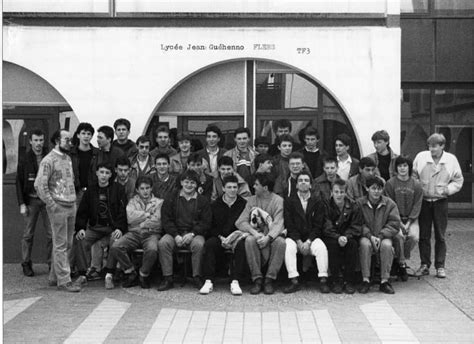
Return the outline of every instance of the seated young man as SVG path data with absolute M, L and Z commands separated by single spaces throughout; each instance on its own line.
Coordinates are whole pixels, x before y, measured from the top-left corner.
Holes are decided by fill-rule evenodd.
M 360 160 L 359 165 L 359 173 L 348 179 L 347 195 L 350 199 L 355 200 L 368 194 L 366 184 L 366 179 L 370 177 L 375 175 L 376 164 L 375 164 L 374 160 L 368 157 L 365 157 Z
M 197 192 L 199 177 L 195 171 L 187 170 L 180 177 L 181 189 L 175 194 L 164 200 L 162 212 L 162 221 L 165 233 L 159 243 L 159 258 L 164 278 L 157 291 L 164 291 L 173 288 L 173 253 L 176 248 L 187 248 L 191 250 L 192 270 L 195 285 L 200 289 L 202 287 L 201 266 L 205 236 L 211 226 L 212 218 L 212 213 L 210 205 L 206 198 Z
M 419 236 L 419 230 L 418 217 L 420 213 L 423 196 L 423 191 L 420 182 L 412 178 L 412 172 L 413 164 L 410 158 L 399 156 L 395 159 L 395 167 L 396 175 L 389 179 L 385 186 L 385 194 L 393 200 L 397 205 L 400 213 L 401 221 L 401 227 L 393 242 L 395 249 L 395 253 L 398 258 L 399 267 L 398 274 L 402 281 L 407 281 L 408 279 L 406 260 L 410 258 L 410 254 L 414 247 L 418 244 Z
M 259 294 L 262 290 L 262 283 L 264 294 L 274 294 L 274 289 L 273 284 L 283 263 L 285 250 L 285 240 L 281 235 L 284 229 L 283 210 L 283 199 L 279 196 L 272 192 L 274 186 L 273 175 L 267 174 L 256 173 L 255 177 L 256 179 L 254 184 L 255 194 L 248 199 L 245 209 L 237 220 L 235 224 L 238 229 L 249 234 L 245 240 L 245 247 L 247 259 L 250 268 L 252 281 L 255 283 L 250 292 L 252 294 Z M 263 282 L 262 268 L 268 261 L 268 268 Z
M 114 243 L 110 253 L 120 264 L 125 273 L 125 282 L 121 285 L 125 288 L 134 286 L 139 283 L 142 288 L 150 288 L 149 276 L 158 256 L 158 243 L 162 234 L 161 211 L 163 200 L 155 197 L 152 193 L 152 187 L 153 183 L 151 178 L 147 176 L 140 176 L 136 182 L 136 194 L 129 202 L 126 208 L 128 223 L 128 232 Z M 139 248 L 143 248 L 143 255 L 142 264 L 138 275 L 129 255 L 132 251 Z M 108 272 L 105 278 L 105 284 L 107 289 L 114 289 L 112 273 Z
M 360 240 L 360 261 L 362 272 L 363 282 L 359 293 L 368 293 L 370 285 L 371 258 L 373 254 L 379 255 L 380 259 L 381 280 L 380 291 L 389 294 L 395 294 L 394 290 L 389 282 L 390 272 L 393 259 L 393 254 L 392 239 L 398 233 L 400 226 L 400 215 L 396 204 L 389 198 L 382 195 L 384 186 L 384 180 L 376 176 L 372 176 L 366 179 L 366 186 L 368 190 L 368 195 L 358 199 L 357 203 L 360 208 L 363 215 L 364 221 L 362 228 L 362 236 Z
M 151 176 L 153 183 L 153 187 L 152 192 L 155 197 L 162 199 L 166 199 L 175 193 L 177 189 L 177 175 L 169 173 L 170 157 L 166 154 L 161 153 L 155 156 L 155 165 L 156 173 Z
M 328 252 L 325 245 L 321 239 L 323 227 L 326 220 L 323 201 L 311 194 L 311 184 L 312 178 L 309 172 L 302 172 L 297 176 L 296 193 L 285 199 L 284 204 L 284 220 L 287 231 L 285 258 L 285 263 L 290 281 L 290 285 L 284 289 L 284 293 L 292 293 L 300 289 L 300 285 L 298 279 L 299 274 L 297 270 L 297 253 L 302 254 L 304 258 L 314 256 L 318 269 L 318 276 L 320 279 L 320 289 L 322 293 L 328 293 L 330 290 L 327 283 L 328 271 Z M 302 264 L 304 269 L 307 264 Z
M 245 180 L 237 173 L 234 171 L 232 158 L 227 156 L 223 156 L 218 159 L 218 175 L 213 181 L 213 186 L 211 200 L 213 201 L 224 195 L 223 180 L 226 176 L 230 176 L 232 175 L 236 177 L 238 181 L 238 194 L 242 197 L 246 199 L 251 196 L 249 186 Z
M 204 246 L 204 253 L 202 269 L 202 274 L 205 279 L 205 283 L 199 292 L 202 294 L 209 294 L 213 289 L 213 281 L 216 271 L 216 265 L 225 261 L 225 249 L 223 244 L 226 238 L 237 230 L 235 226 L 235 222 L 239 217 L 245 207 L 246 201 L 238 193 L 239 185 L 237 176 L 233 175 L 228 175 L 223 178 L 223 194 L 216 199 L 211 205 L 212 213 L 212 225 Z M 233 295 L 241 295 L 242 293 L 239 282 L 239 278 L 242 278 L 246 265 L 245 244 L 245 240 L 240 240 L 232 245 L 234 253 L 233 261 L 234 265 L 231 285 L 230 290 Z
M 126 205 L 127 201 L 124 188 L 119 184 L 111 180 L 112 172 L 112 166 L 107 163 L 98 163 L 96 172 L 97 178 L 97 183 L 90 185 L 85 192 L 78 209 L 76 217 L 76 234 L 75 238 L 82 249 L 78 250 L 77 264 L 79 272 L 84 274 L 89 266 L 91 245 L 105 237 L 110 236 L 110 246 L 127 231 L 127 224 Z M 114 270 L 116 262 L 110 254 L 107 259 L 106 271 L 110 272 Z
M 314 181 L 314 193 L 327 202 L 331 197 L 331 191 L 332 191 L 331 187 L 334 182 L 341 179 L 337 174 L 338 168 L 336 159 L 331 157 L 325 157 L 323 160 L 323 173 L 318 177 Z
M 362 214 L 358 205 L 347 197 L 346 193 L 347 185 L 346 181 L 339 179 L 333 183 L 330 200 L 325 203 L 327 220 L 323 232 L 323 240 L 328 250 L 329 258 L 329 265 L 333 280 L 332 289 L 333 293 L 339 294 L 343 291 L 348 294 L 352 294 L 356 291 L 354 287 L 355 281 L 355 271 L 357 259 L 358 242 L 360 237 L 363 220 Z M 342 266 L 344 267 L 343 274 L 341 279 Z

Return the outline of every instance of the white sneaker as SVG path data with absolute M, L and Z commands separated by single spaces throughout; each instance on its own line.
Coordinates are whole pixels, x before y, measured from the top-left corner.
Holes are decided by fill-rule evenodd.
M 114 289 L 113 276 L 111 274 L 107 274 L 105 278 L 105 288 L 108 289 Z
M 242 295 L 242 291 L 240 287 L 239 282 L 237 280 L 233 280 L 231 283 L 230 288 L 231 294 L 234 295 Z
M 446 273 L 444 268 L 438 268 L 437 270 L 436 277 L 441 278 L 446 278 Z
M 213 291 L 213 284 L 211 280 L 206 280 L 203 286 L 202 286 L 200 290 L 200 294 L 208 294 Z

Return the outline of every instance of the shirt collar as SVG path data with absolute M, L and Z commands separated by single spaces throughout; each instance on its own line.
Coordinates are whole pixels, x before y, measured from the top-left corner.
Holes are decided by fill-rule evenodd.
M 184 198 L 187 199 L 187 197 L 186 197 L 184 192 L 181 188 L 179 195 L 179 196 Z M 198 192 L 196 191 L 193 195 L 188 198 L 190 199 L 197 199 Z
M 352 159 L 350 155 L 348 155 L 348 158 L 342 163 L 352 163 Z M 338 162 L 342 162 L 342 161 L 339 156 L 337 156 L 337 160 Z
M 299 198 L 302 202 L 304 202 L 308 201 L 311 196 L 311 195 L 310 191 L 305 198 L 298 190 L 297 194 Z
M 319 151 L 319 148 L 317 147 L 313 150 L 309 150 L 305 145 L 305 150 L 308 152 L 315 153 Z

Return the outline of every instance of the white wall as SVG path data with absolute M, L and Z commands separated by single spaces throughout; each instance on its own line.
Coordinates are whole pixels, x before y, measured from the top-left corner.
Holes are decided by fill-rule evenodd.
M 3 46 L 4 60 L 16 63 L 36 73 L 53 85 L 68 102 L 80 120 L 90 122 L 95 126 L 113 122 L 114 118 L 125 117 L 133 121 L 132 138 L 136 138 L 144 131 L 150 116 L 161 99 L 176 85 L 190 74 L 214 64 L 235 59 L 267 59 L 289 65 L 308 74 L 329 90 L 343 108 L 353 125 L 364 155 L 374 151 L 369 137 L 374 131 L 384 128 L 391 134 L 393 147 L 398 151 L 400 127 L 400 29 L 379 27 L 309 28 L 151 28 L 38 27 L 5 26 Z M 209 50 L 209 44 L 221 44 L 229 45 L 244 45 L 244 50 L 233 51 Z M 256 50 L 254 44 L 268 44 L 273 46 L 274 50 Z M 184 50 L 162 50 L 162 46 L 180 44 Z M 189 44 L 205 45 L 206 50 L 186 50 Z M 304 53 L 299 54 L 297 48 L 309 48 Z

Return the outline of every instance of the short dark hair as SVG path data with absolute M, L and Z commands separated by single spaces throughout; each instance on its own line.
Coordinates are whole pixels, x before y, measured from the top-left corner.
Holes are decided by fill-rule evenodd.
M 254 160 L 254 165 L 257 170 L 260 164 L 265 162 L 266 161 L 272 161 L 273 159 L 273 157 L 268 154 L 260 154 L 256 156 Z
M 221 165 L 232 166 L 233 168 L 233 159 L 231 157 L 227 156 L 221 156 L 217 161 L 218 168 L 219 167 L 223 166 Z
M 304 136 L 316 136 L 316 137 L 319 141 L 320 137 L 318 130 L 315 128 L 310 126 L 305 129 Z
M 130 132 L 131 125 L 130 121 L 126 119 L 122 118 L 120 118 L 116 120 L 113 125 L 114 129 L 118 129 L 116 128 L 120 125 L 122 125 L 126 126 L 127 130 L 129 130 Z
M 347 189 L 347 182 L 343 179 L 337 179 L 332 183 L 331 187 L 331 191 L 335 185 L 337 185 L 344 188 L 345 189 Z
M 68 131 L 67 129 L 63 128 L 56 130 L 52 135 L 50 139 L 50 142 L 54 145 L 52 146 L 56 146 L 58 140 L 59 141 L 61 138 L 61 132 L 64 131 Z
M 219 127 L 215 125 L 210 125 L 208 126 L 207 126 L 205 131 L 206 137 L 208 133 L 209 132 L 213 132 L 217 134 L 220 139 L 222 137 L 222 133 Z
M 280 136 L 278 136 L 275 140 L 275 142 L 279 147 L 282 142 L 292 142 L 290 143 L 294 144 L 294 140 L 292 136 L 288 134 L 284 134 Z
M 255 147 L 262 144 L 270 146 L 271 143 L 269 138 L 265 136 L 258 136 L 254 141 L 254 145 Z
M 31 141 L 33 135 L 38 136 L 45 136 L 45 134 L 43 130 L 39 128 L 35 128 L 31 130 L 30 131 L 28 137 Z
M 288 160 L 293 159 L 301 159 L 301 160 L 304 164 L 304 155 L 300 152 L 292 152 L 289 156 Z
M 155 131 L 155 134 L 158 134 L 160 132 L 165 132 L 169 135 L 170 135 L 170 131 L 169 128 L 163 125 L 159 126 Z
M 375 184 L 383 188 L 385 183 L 383 179 L 377 176 L 371 176 L 366 179 L 366 187 L 369 188 L 373 185 Z
M 374 133 L 371 138 L 372 141 L 382 140 L 386 142 L 388 142 L 390 141 L 390 137 L 387 131 L 383 130 L 379 130 Z
M 202 157 L 196 152 L 190 154 L 187 160 L 187 164 L 192 163 L 198 163 L 198 162 L 202 163 Z
M 273 131 L 276 133 L 279 127 L 280 128 L 289 128 L 290 133 L 292 129 L 292 125 L 290 121 L 286 119 L 281 119 L 273 122 L 272 127 Z
M 111 140 L 112 141 L 114 137 L 114 130 L 112 127 L 105 125 L 100 127 L 99 126 L 98 132 L 102 132 L 106 137 L 106 138 Z
M 338 165 L 336 158 L 335 158 L 331 156 L 327 156 L 323 158 L 323 166 L 324 168 L 325 164 L 330 163 L 335 163 L 337 168 L 337 164 Z
M 144 175 L 146 176 L 139 176 L 136 181 L 135 184 L 135 189 L 139 189 L 137 188 L 143 183 L 147 184 L 151 187 L 153 187 L 153 181 L 151 177 Z
M 360 159 L 359 163 L 359 167 L 360 169 L 364 169 L 366 167 L 376 167 L 376 163 L 375 162 L 372 158 L 368 157 L 364 157 Z
M 255 176 L 255 180 L 258 180 L 261 185 L 263 186 L 267 186 L 269 191 L 272 192 L 274 188 L 275 182 L 273 175 L 270 173 L 256 173 Z
M 238 178 L 234 175 L 229 175 L 225 177 L 224 177 L 222 181 L 222 185 L 224 186 L 228 183 L 234 183 L 238 184 Z
M 298 179 L 301 175 L 305 175 L 309 177 L 311 185 L 313 183 L 313 179 L 311 173 L 309 171 L 303 170 L 296 176 L 296 180 L 298 180 Z
M 351 139 L 347 134 L 343 133 L 336 136 L 334 142 L 338 141 L 338 140 L 342 142 L 345 146 L 351 146 Z
M 168 164 L 170 163 L 170 159 L 168 154 L 162 153 L 160 153 L 156 155 L 154 159 L 154 163 L 156 163 L 157 159 L 165 159 L 168 163 Z
M 131 167 L 131 163 L 129 159 L 125 156 L 118 157 L 115 163 L 115 167 L 122 166 L 126 166 Z
M 111 164 L 108 162 L 100 162 L 102 163 L 98 163 L 96 167 L 96 171 L 97 171 L 101 168 L 105 168 L 109 170 L 112 174 L 113 170 L 113 168 Z
M 144 143 L 149 142 L 151 147 L 151 140 L 149 136 L 145 135 L 142 135 L 138 137 L 136 141 L 136 143 L 137 147 L 140 143 Z
M 71 140 L 73 145 L 77 146 L 79 144 L 79 140 L 77 137 L 78 134 L 82 131 L 90 132 L 92 137 L 94 135 L 95 131 L 93 127 L 90 123 L 86 122 L 81 122 L 76 129 L 76 130 Z
M 194 181 L 198 186 L 200 183 L 199 179 L 199 175 L 195 171 L 187 169 L 180 175 L 179 180 L 180 183 L 186 179 Z
M 413 163 L 412 159 L 407 156 L 406 156 L 401 155 L 396 158 L 394 163 L 395 165 L 395 172 L 398 173 L 398 169 L 397 171 L 398 166 L 405 163 L 408 165 L 409 169 L 409 174 L 411 177 L 413 168 Z
M 185 141 L 186 140 L 191 142 L 192 140 L 192 138 L 190 134 L 188 133 L 190 132 L 182 132 L 176 135 L 178 136 L 176 137 L 178 142 L 183 141 Z
M 234 139 L 238 134 L 242 133 L 246 133 L 250 139 L 250 132 L 249 128 L 244 127 L 240 127 L 236 129 L 234 133 Z

